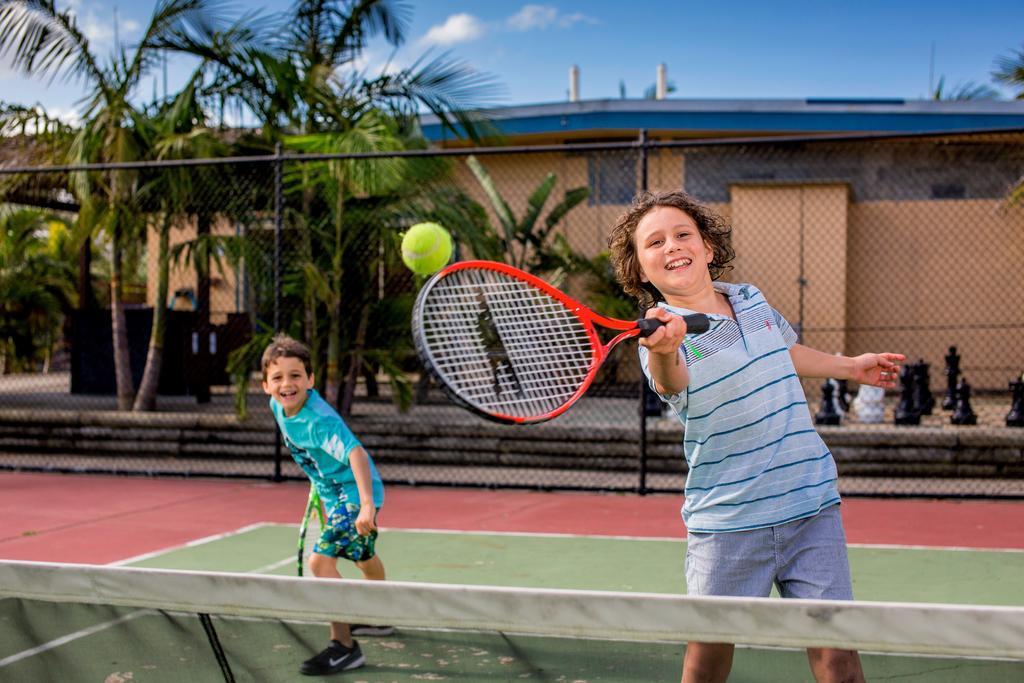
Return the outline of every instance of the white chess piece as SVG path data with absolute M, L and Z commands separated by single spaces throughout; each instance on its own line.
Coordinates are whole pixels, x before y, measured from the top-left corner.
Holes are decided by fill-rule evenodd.
M 885 392 L 884 388 L 867 385 L 860 385 L 857 395 L 851 406 L 857 416 L 859 423 L 880 423 L 884 421 L 884 398 Z

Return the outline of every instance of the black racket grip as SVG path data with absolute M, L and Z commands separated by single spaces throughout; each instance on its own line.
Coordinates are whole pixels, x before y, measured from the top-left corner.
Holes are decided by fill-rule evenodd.
M 707 331 L 710 327 L 710 319 L 704 314 L 697 313 L 683 316 L 687 329 L 687 334 L 699 334 Z M 664 325 L 663 321 L 653 318 L 644 318 L 637 321 L 640 332 L 639 337 L 646 337 L 652 334 L 660 327 Z

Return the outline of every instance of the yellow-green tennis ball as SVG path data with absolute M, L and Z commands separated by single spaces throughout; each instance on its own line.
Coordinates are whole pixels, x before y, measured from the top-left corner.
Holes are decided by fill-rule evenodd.
M 434 273 L 448 264 L 452 253 L 452 244 L 450 233 L 437 223 L 429 222 L 424 222 L 411 226 L 402 238 L 402 257 L 404 262 L 413 272 L 423 275 Z

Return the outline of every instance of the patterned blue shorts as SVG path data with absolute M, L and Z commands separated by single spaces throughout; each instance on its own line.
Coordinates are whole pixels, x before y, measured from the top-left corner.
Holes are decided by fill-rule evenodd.
M 336 558 L 344 558 L 357 563 L 371 559 L 375 556 L 375 542 L 378 535 L 376 529 L 368 536 L 359 536 L 355 524 L 361 505 L 339 501 L 337 505 L 328 510 L 324 528 L 313 552 Z

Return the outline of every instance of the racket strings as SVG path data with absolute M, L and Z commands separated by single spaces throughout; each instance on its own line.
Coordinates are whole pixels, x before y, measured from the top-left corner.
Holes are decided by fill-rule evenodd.
M 498 271 L 457 271 L 435 283 L 425 300 L 423 312 L 423 336 L 436 372 L 464 399 L 489 412 L 499 412 L 518 417 L 538 416 L 555 410 L 575 394 L 585 381 L 594 361 L 595 351 L 589 328 L 576 314 L 559 301 L 535 287 Z

